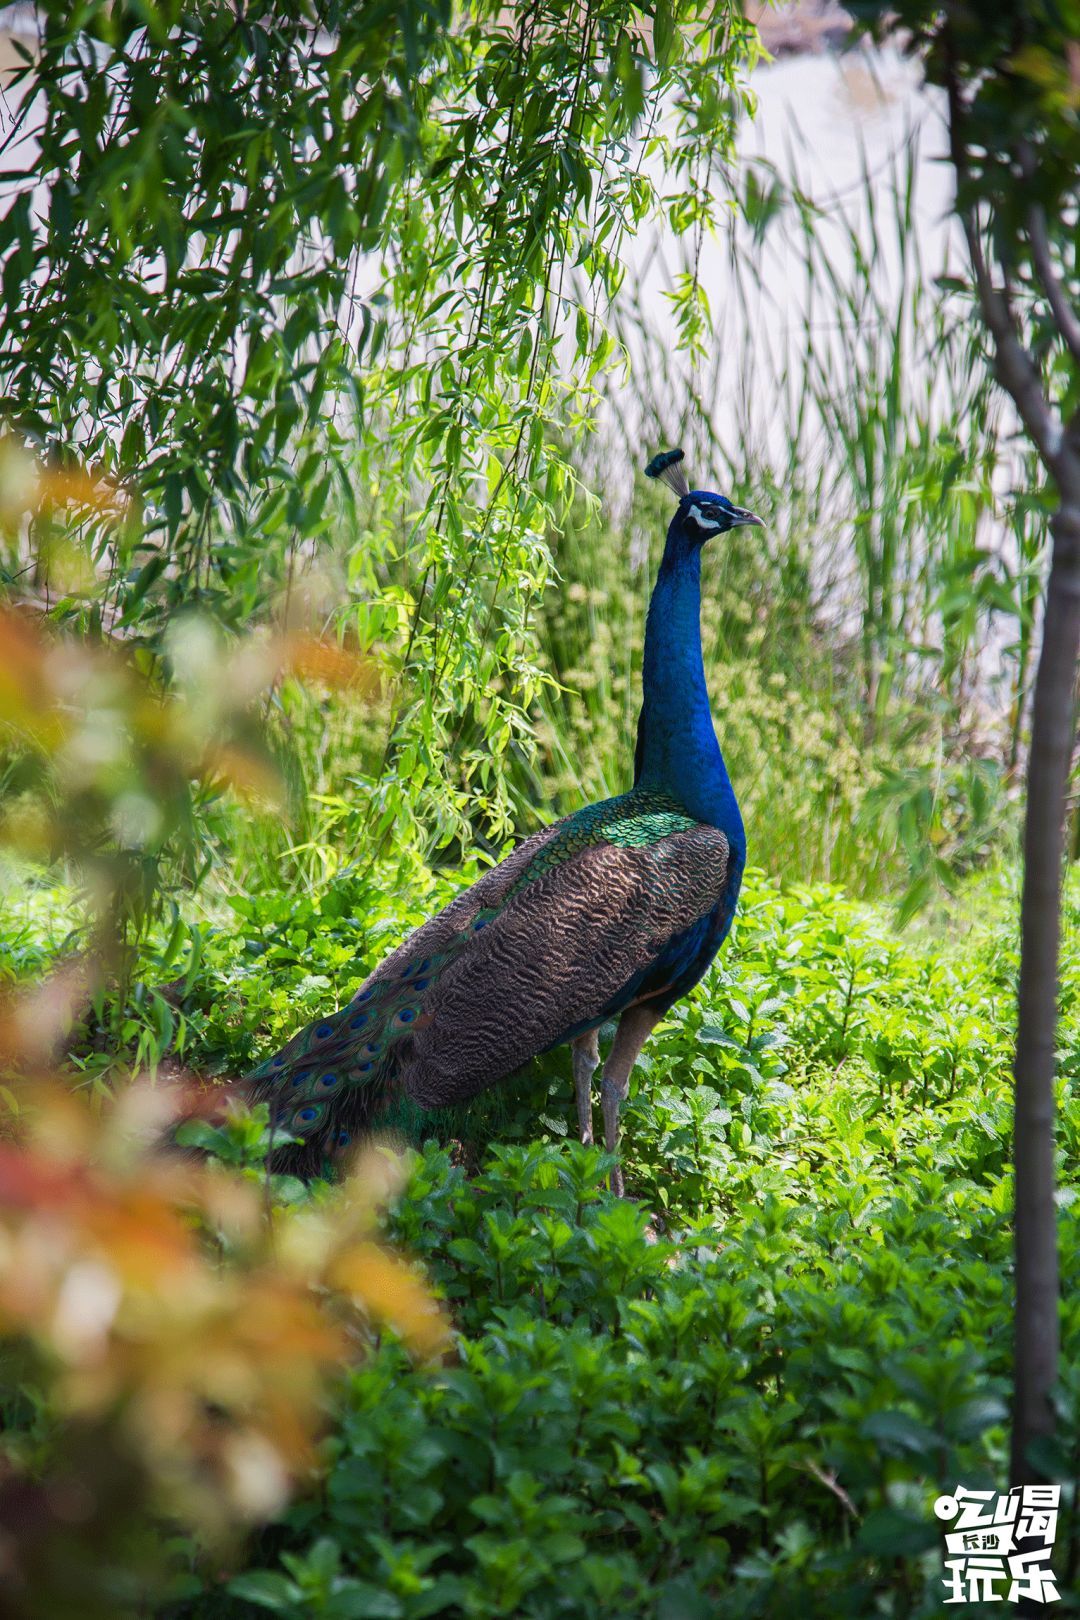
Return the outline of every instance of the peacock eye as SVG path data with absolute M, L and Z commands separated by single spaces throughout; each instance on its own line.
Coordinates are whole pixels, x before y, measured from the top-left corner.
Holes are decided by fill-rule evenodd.
M 415 990 L 419 992 L 424 990 L 428 987 L 430 980 L 426 978 L 415 980 L 414 986 Z
M 365 1012 L 357 1015 L 350 1020 L 350 1028 L 357 1029 L 362 1027 L 366 1024 L 369 1015 Z
M 361 1003 L 370 999 L 374 992 L 374 987 L 372 986 L 360 992 L 353 998 L 354 1002 Z
M 723 515 L 720 509 L 711 504 L 704 506 L 694 501 L 689 507 L 686 514 L 687 520 L 704 534 L 714 533 L 723 527 Z
M 350 1133 L 344 1129 L 338 1132 L 336 1139 L 336 1145 L 339 1147 L 347 1146 L 351 1140 Z
M 414 1009 L 410 1008 L 405 1008 L 400 1011 L 397 1016 L 397 1021 L 401 1023 L 409 1023 L 415 1018 L 416 1014 Z
M 315 1033 L 317 1037 L 324 1038 L 333 1033 L 333 1026 L 327 1022 L 318 1026 Z
M 308 1123 L 312 1122 L 318 1118 L 318 1110 L 312 1107 L 308 1107 L 299 1111 L 297 1118 L 300 1123 Z
M 358 1065 L 358 1072 L 363 1073 L 370 1071 L 373 1066 L 371 1062 L 364 1062 Z
M 326 1072 L 320 1078 L 320 1085 L 324 1088 L 328 1089 L 336 1085 L 338 1077 L 334 1072 Z
M 278 1055 L 273 1061 L 273 1068 L 281 1068 L 286 1061 L 284 1055 Z

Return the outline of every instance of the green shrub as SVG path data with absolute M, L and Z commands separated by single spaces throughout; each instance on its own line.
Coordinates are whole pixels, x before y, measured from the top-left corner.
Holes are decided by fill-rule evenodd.
M 589 1615 L 937 1617 L 941 1613 L 942 1533 L 931 1511 L 935 1494 L 956 1483 L 1000 1487 L 1005 1477 L 1010 1302 L 1010 1028 L 1014 945 L 1004 917 L 1009 885 L 985 881 L 978 895 L 980 925 L 943 947 L 929 932 L 898 938 L 874 909 L 851 904 L 833 889 L 783 893 L 753 875 L 732 943 L 700 992 L 674 1011 L 653 1037 L 624 1112 L 626 1176 L 637 1201 L 617 1201 L 605 1189 L 610 1160 L 574 1140 L 572 1091 L 565 1052 L 542 1060 L 501 1091 L 439 1121 L 391 1215 L 393 1238 L 421 1259 L 454 1318 L 456 1355 L 435 1372 L 415 1370 L 392 1341 L 344 1381 L 324 1472 L 314 1491 L 265 1533 L 249 1569 L 209 1584 L 177 1614 L 224 1620 L 265 1611 L 290 1619 Z M 273 906 L 242 914 L 247 938 L 273 913 L 262 955 L 221 934 L 209 954 L 234 996 L 241 984 L 271 1002 L 290 983 L 305 1003 L 313 980 L 335 977 L 335 919 L 292 919 L 305 938 L 283 935 Z M 1080 1364 L 1080 1111 L 1070 1080 L 1062 1081 L 1061 1144 L 1064 1367 Z M 1078 899 L 1068 909 L 1071 943 L 1063 986 L 1063 1074 L 1080 1035 Z M 1054 1469 L 1075 1477 L 1080 1381 L 1068 1374 Z M 1059 1569 L 1069 1555 L 1069 1517 L 1058 1536 Z

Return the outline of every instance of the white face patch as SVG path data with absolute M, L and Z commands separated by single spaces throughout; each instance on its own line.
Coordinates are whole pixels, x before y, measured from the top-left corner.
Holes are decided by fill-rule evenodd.
M 693 519 L 699 528 L 708 532 L 715 531 L 721 527 L 719 520 L 707 518 L 695 502 L 688 509 L 687 516 Z

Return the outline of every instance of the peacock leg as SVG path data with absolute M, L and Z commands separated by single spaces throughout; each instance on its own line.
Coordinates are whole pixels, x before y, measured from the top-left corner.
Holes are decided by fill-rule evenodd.
M 622 1015 L 610 1053 L 605 1064 L 603 1078 L 600 1086 L 606 1148 L 613 1153 L 617 1150 L 619 1109 L 627 1094 L 630 1073 L 648 1036 L 658 1019 L 660 1013 L 646 1006 L 630 1007 Z M 616 1164 L 611 1177 L 611 1190 L 621 1197 L 625 1191 L 621 1166 Z
M 576 1038 L 572 1043 L 572 1060 L 580 1139 L 583 1144 L 593 1144 L 592 1120 L 591 1077 L 599 1063 L 598 1031 L 594 1029 Z

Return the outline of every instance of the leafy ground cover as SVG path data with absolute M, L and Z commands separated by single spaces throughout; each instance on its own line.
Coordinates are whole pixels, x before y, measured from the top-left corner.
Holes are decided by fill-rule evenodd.
M 456 1350 L 436 1371 L 414 1367 L 391 1338 L 343 1382 L 319 1480 L 251 1549 L 247 1569 L 208 1575 L 190 1546 L 167 1614 L 222 1620 L 265 1611 L 289 1617 L 622 1616 L 774 1615 L 795 1601 L 806 1615 L 936 1616 L 942 1612 L 942 1537 L 931 1502 L 953 1483 L 1000 1488 L 1005 1477 L 1010 1285 L 1009 1060 L 1016 956 L 1012 884 L 987 875 L 951 917 L 947 938 L 928 927 L 897 936 L 888 913 L 823 888 L 784 892 L 753 874 L 732 942 L 700 991 L 657 1030 L 625 1111 L 628 1202 L 608 1195 L 604 1153 L 576 1144 L 566 1054 L 552 1054 L 499 1093 L 424 1124 L 408 1187 L 389 1215 L 390 1235 L 420 1260 L 455 1322 Z M 319 1005 L 349 994 L 370 959 L 417 918 L 344 878 L 318 900 L 240 899 L 198 934 L 198 968 L 163 1005 L 188 1063 L 233 1073 Z M 1080 1461 L 1080 1108 L 1074 1091 L 1080 1035 L 1080 889 L 1070 891 L 1060 1062 L 1061 1235 L 1064 1309 L 1062 1432 L 1048 1461 L 1070 1500 Z M 1063 1593 L 1076 1583 L 1077 1541 L 1065 1515 L 1056 1558 Z

